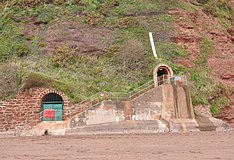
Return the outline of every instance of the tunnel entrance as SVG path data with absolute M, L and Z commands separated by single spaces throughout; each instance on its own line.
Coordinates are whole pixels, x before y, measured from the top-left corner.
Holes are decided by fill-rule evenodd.
M 45 95 L 42 100 L 42 121 L 62 121 L 63 119 L 63 110 L 64 102 L 61 96 L 55 93 L 50 93 L 46 95 Z
M 166 69 L 162 68 L 160 68 L 157 73 L 157 76 L 160 77 L 164 75 L 168 75 L 168 71 Z
M 163 64 L 159 64 L 161 65 L 156 66 L 154 70 L 154 80 L 155 86 L 158 86 L 164 84 L 169 84 L 170 82 L 170 78 L 174 77 L 173 76 L 173 72 L 171 68 L 167 65 Z

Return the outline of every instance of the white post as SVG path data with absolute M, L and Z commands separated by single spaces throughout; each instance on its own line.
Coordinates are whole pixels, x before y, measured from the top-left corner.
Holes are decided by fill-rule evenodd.
M 153 37 L 152 32 L 149 32 L 149 36 L 152 48 L 153 53 L 155 58 L 158 59 L 158 56 L 157 55 L 155 46 Z

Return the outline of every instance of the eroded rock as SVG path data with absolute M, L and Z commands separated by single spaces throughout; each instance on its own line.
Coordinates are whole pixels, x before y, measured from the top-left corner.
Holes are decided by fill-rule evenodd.
M 43 49 L 45 53 L 49 55 L 55 51 L 55 49 L 65 44 L 73 48 L 77 48 L 77 54 L 81 53 L 88 54 L 101 54 L 105 52 L 107 47 L 113 42 L 114 38 L 114 32 L 115 31 L 100 27 L 91 27 L 88 25 L 76 23 L 68 22 L 65 22 L 61 23 L 55 24 L 49 27 L 43 34 L 43 40 L 45 44 L 45 46 Z

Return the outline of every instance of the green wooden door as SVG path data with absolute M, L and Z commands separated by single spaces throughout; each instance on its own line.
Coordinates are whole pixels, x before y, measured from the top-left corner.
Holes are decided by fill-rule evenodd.
M 53 102 L 44 102 L 42 105 L 42 111 L 43 109 L 42 116 L 42 121 L 62 121 L 63 119 L 63 103 L 61 102 L 59 103 L 58 101 L 57 103 Z

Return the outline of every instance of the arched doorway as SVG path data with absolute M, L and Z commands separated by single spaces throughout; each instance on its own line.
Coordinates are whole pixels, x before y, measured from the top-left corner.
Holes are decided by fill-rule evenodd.
M 62 97 L 56 93 L 50 93 L 46 95 L 42 98 L 42 121 L 62 121 L 63 119 L 63 110 L 64 102 Z
M 158 86 L 164 84 L 169 84 L 170 82 L 170 78 L 174 77 L 173 76 L 173 72 L 172 70 L 168 65 L 164 64 L 160 64 L 156 66 L 154 70 L 154 80 L 155 86 Z

